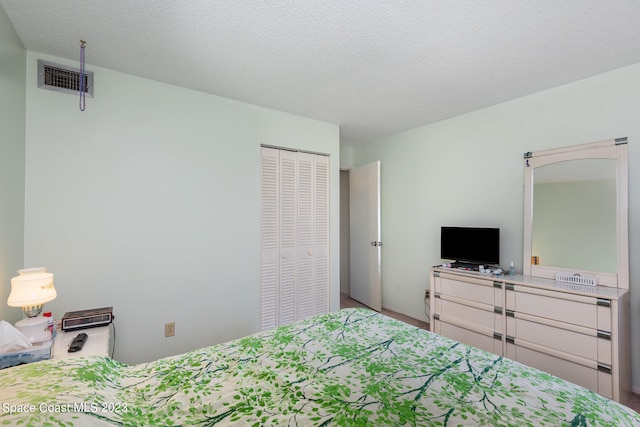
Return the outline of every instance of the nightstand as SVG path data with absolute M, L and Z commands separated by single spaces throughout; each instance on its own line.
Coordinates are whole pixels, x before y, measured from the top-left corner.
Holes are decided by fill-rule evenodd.
M 59 359 L 83 356 L 98 356 L 111 357 L 113 352 L 114 344 L 114 326 L 111 324 L 106 326 L 64 332 L 64 331 L 58 332 L 53 344 L 52 359 Z M 81 332 L 87 333 L 88 337 L 84 347 L 78 352 L 69 353 L 68 348 L 71 341 Z

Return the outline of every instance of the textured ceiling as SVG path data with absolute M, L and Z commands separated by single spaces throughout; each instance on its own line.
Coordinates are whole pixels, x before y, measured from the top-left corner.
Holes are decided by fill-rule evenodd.
M 636 0 L 505 0 L 417 1 L 243 0 L 120 0 L 98 1 L 76 0 L 0 0 L 26 49 L 78 61 L 80 39 L 87 40 L 86 64 L 94 65 L 338 124 L 343 144 L 355 145 L 631 64 L 640 63 L 640 2 Z

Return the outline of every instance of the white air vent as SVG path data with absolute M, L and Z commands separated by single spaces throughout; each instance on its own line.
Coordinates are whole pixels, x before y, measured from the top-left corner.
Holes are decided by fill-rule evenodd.
M 598 278 L 594 276 L 589 276 L 577 274 L 556 273 L 556 280 L 558 281 L 581 285 L 596 286 L 598 285 Z
M 38 87 L 40 88 L 78 95 L 80 91 L 80 70 L 66 66 L 41 60 L 38 60 Z M 84 76 L 84 81 L 82 85 L 86 96 L 93 97 L 93 72 L 89 72 L 85 71 Z

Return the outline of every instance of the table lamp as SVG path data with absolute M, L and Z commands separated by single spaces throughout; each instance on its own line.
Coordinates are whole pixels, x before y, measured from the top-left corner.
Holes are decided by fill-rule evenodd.
M 53 274 L 47 272 L 45 267 L 18 270 L 19 275 L 11 279 L 11 291 L 6 304 L 12 307 L 21 307 L 27 318 L 19 321 L 14 326 L 21 332 L 33 343 L 43 342 L 51 339 L 51 333 L 48 327 L 48 318 L 39 315 L 41 312 L 44 304 L 55 299 L 57 295 L 53 282 Z

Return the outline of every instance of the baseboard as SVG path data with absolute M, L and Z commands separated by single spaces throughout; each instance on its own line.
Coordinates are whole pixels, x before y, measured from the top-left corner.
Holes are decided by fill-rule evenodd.
M 418 317 L 417 317 L 413 314 L 408 314 L 393 308 L 394 307 L 387 306 L 389 305 L 381 305 L 381 306 L 383 310 L 388 310 L 413 319 L 422 322 L 429 323 L 429 319 L 426 315 L 422 314 L 422 316 Z

